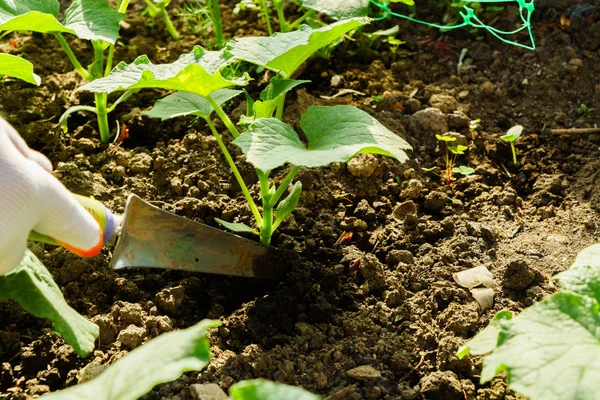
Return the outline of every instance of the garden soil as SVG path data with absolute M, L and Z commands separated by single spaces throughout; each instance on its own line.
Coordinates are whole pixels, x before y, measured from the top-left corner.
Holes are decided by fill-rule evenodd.
M 406 165 L 382 156 L 360 155 L 348 164 L 301 170 L 298 176 L 304 187 L 299 207 L 274 236 L 273 245 L 284 255 L 276 260 L 284 274 L 282 280 L 264 281 L 172 271 L 139 269 L 115 272 L 109 269 L 110 250 L 93 259 L 81 259 L 59 248 L 31 243 L 31 248 L 50 269 L 70 305 L 101 327 L 94 354 L 83 360 L 51 329 L 51 322 L 32 317 L 13 302 L 0 303 L 0 398 L 28 399 L 78 383 L 159 334 L 191 325 L 205 318 L 220 319 L 223 326 L 210 331 L 213 359 L 204 371 L 187 373 L 177 381 L 158 386 L 143 399 L 195 399 L 195 383 L 216 383 L 224 390 L 243 379 L 264 378 L 301 386 L 330 400 L 378 399 L 397 400 L 520 399 L 500 378 L 480 385 L 481 357 L 455 358 L 457 349 L 486 325 L 495 312 L 506 309 L 516 313 L 558 289 L 551 276 L 568 268 L 578 252 L 600 239 L 600 134 L 552 135 L 551 128 L 594 127 L 600 115 L 600 25 L 594 15 L 578 13 L 575 5 L 540 0 L 533 21 L 538 50 L 532 51 L 506 45 L 481 32 L 456 31 L 444 33 L 394 19 L 372 24 L 371 31 L 400 24 L 399 38 L 407 42 L 395 53 L 379 42 L 369 49 L 347 39 L 327 58 L 310 59 L 300 76 L 313 81 L 287 97 L 286 121 L 297 125 L 301 113 L 313 104 L 355 104 L 414 146 Z M 8 79 L 0 84 L 0 113 L 14 125 L 32 147 L 46 154 L 54 163 L 57 177 L 73 192 L 97 198 L 117 213 L 122 212 L 128 195 L 133 193 L 166 210 L 215 227 L 214 217 L 251 224 L 252 217 L 206 125 L 189 117 L 162 122 L 142 116 L 165 91 L 141 91 L 110 115 L 128 128 L 128 137 L 116 143 L 101 144 L 90 115 L 73 114 L 66 134 L 57 127 L 58 117 L 71 105 L 91 103 L 92 95 L 73 92 L 82 83 L 59 48 L 48 36 L 16 34 L 5 36 L 0 50 L 21 55 L 33 62 L 43 82 L 40 88 Z M 195 44 L 206 44 L 181 18 L 176 21 L 185 39 L 174 43 L 165 35 L 162 24 L 139 16 L 140 6 L 133 6 L 115 57 L 129 62 L 142 53 L 156 62 L 172 61 Z M 493 308 L 483 311 L 467 289 L 458 286 L 451 275 L 476 266 L 486 266 L 494 276 Z M 456 163 L 474 168 L 475 174 L 456 178 L 449 186 L 439 175 L 444 166 L 444 148 L 434 136 L 451 131 L 469 149 Z M 264 27 L 250 10 L 234 15 L 231 6 L 222 6 L 228 37 L 264 33 Z M 525 128 L 516 148 L 519 164 L 514 167 L 509 146 L 498 138 L 509 128 L 520 123 Z M 259 189 L 252 169 L 235 146 L 228 145 L 256 197 Z M 514 26 L 519 14 L 510 5 L 502 13 L 482 16 L 501 26 Z M 240 98 L 228 108 L 236 119 L 246 107 Z M 249 88 L 254 95 L 265 85 L 258 75 Z M 71 42 L 77 54 L 89 51 L 84 42 Z M 469 121 L 480 119 L 479 127 L 470 130 Z M 459 67 L 459 55 L 464 48 L 468 51 Z M 285 176 L 285 167 L 274 176 Z M 432 9 L 430 15 L 444 16 Z

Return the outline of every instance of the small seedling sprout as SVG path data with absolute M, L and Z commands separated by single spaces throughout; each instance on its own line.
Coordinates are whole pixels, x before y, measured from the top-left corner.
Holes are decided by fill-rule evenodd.
M 180 36 L 174 25 L 169 17 L 166 7 L 170 4 L 172 0 L 143 0 L 146 5 L 146 10 L 152 17 L 156 17 L 160 16 L 162 18 L 169 33 L 174 40 L 179 40 Z
M 523 126 L 517 125 L 509 129 L 506 134 L 500 137 L 504 141 L 508 142 L 511 147 L 513 158 L 513 162 L 515 166 L 518 165 L 514 143 L 518 140 L 523 130 Z
M 454 142 L 458 139 L 447 134 L 442 135 L 436 134 L 436 138 L 440 141 L 444 142 L 446 146 L 445 157 L 445 163 L 446 167 L 444 171 L 444 175 L 445 179 L 447 185 L 451 185 L 452 180 L 453 166 L 455 162 L 458 155 L 462 155 L 468 147 L 463 145 L 450 146 L 448 142 Z

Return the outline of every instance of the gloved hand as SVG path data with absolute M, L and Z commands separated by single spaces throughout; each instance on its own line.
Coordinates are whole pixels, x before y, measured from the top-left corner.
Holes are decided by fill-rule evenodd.
M 51 174 L 52 164 L 45 156 L 29 148 L 25 142 L 12 127 L 0 116 L 0 275 L 8 273 L 19 264 L 25 253 L 28 235 L 33 230 L 52 238 L 77 255 L 88 257 L 99 253 L 103 243 L 102 231 L 97 221 L 76 201 L 71 193 Z

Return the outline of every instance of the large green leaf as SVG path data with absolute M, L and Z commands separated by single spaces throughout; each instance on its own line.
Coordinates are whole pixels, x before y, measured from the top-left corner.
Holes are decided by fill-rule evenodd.
M 413 149 L 408 143 L 385 127 L 367 113 L 353 106 L 339 105 L 337 106 L 311 106 L 302 117 L 300 125 L 308 141 L 308 149 L 304 145 L 296 132 L 288 125 L 279 120 L 273 118 L 257 119 L 246 132 L 232 142 L 240 147 L 251 163 L 260 170 L 268 171 L 288 163 L 299 166 L 315 167 L 328 165 L 333 162 L 346 162 L 359 153 L 383 154 L 397 159 L 403 163 L 408 157 L 405 151 Z
M 74 0 L 69 8 L 65 11 L 63 23 L 57 20 L 59 9 L 59 4 L 57 0 L 22 0 L 16 1 L 0 0 L 0 30 L 7 31 L 32 31 L 44 33 L 69 33 L 77 35 L 80 39 L 91 40 L 100 40 L 114 44 L 119 35 L 119 23 L 124 18 L 124 14 L 119 13 L 110 7 L 105 0 Z
M 184 372 L 201 370 L 207 365 L 210 359 L 210 345 L 207 335 L 207 329 L 221 325 L 219 321 L 205 320 L 189 328 L 164 334 L 143 345 L 117 361 L 98 376 L 90 381 L 43 397 L 44 400 L 134 400 L 145 394 L 158 384 L 177 379 Z
M 318 400 L 322 397 L 313 394 L 301 388 L 261 379 L 249 380 L 239 382 L 231 386 L 229 393 L 232 400 L 307 400 Z
M 341 19 L 355 17 L 366 16 L 368 12 L 369 0 L 302 0 L 302 6 L 325 14 L 335 19 Z
M 41 81 L 40 77 L 33 72 L 33 65 L 28 61 L 20 57 L 8 54 L 0 54 L 0 76 L 4 75 L 17 78 L 36 85 L 39 85 Z
M 460 359 L 464 358 L 467 354 L 480 355 L 489 353 L 495 349 L 497 345 L 500 326 L 503 321 L 510 320 L 512 317 L 512 312 L 504 310 L 497 313 L 492 320 L 489 325 L 480 332 L 459 349 L 456 356 Z
M 196 45 L 191 52 L 184 54 L 175 62 L 168 64 L 154 64 L 149 61 L 148 57 L 144 55 L 137 58 L 130 65 L 122 62 L 115 67 L 108 76 L 93 81 L 77 89 L 94 92 L 107 93 L 122 90 L 148 88 L 161 88 L 194 93 L 205 97 L 216 90 L 236 85 L 245 85 L 247 81 L 246 77 L 232 80 L 225 79 L 218 70 L 229 62 L 230 58 L 221 51 L 207 51 Z
M 211 104 L 203 97 L 192 93 L 182 92 L 177 92 L 157 101 L 152 109 L 143 113 L 151 118 L 160 118 L 163 120 L 189 115 L 196 115 L 203 118 L 208 118 L 214 110 Z M 219 106 L 241 93 L 243 91 L 228 89 L 220 89 L 210 94 L 210 95 Z
M 67 304 L 59 288 L 54 281 L 50 273 L 33 253 L 27 250 L 25 256 L 19 266 L 10 273 L 0 277 L 0 302 L 9 299 L 15 299 L 28 312 L 37 317 L 50 319 L 53 323 L 53 329 L 61 335 L 67 343 L 71 345 L 77 354 L 84 357 L 94 350 L 94 343 L 99 333 L 98 326 L 87 320 Z
M 600 391 L 600 316 L 600 306 L 595 299 L 569 292 L 561 292 L 527 309 L 512 320 L 501 324 L 498 345 L 491 355 L 485 357 L 481 377 L 482 382 L 490 381 L 496 374 L 506 371 L 508 384 L 516 391 L 535 400 L 562 400 L 567 399 L 590 400 L 597 399 L 597 395 Z
M 567 270 L 553 277 L 560 282 L 561 286 L 568 290 L 584 295 L 595 298 L 600 302 L 600 244 L 596 244 L 585 249 L 579 253 L 571 267 Z
M 346 33 L 363 25 L 368 24 L 371 20 L 365 17 L 344 20 L 318 29 L 313 29 L 304 24 L 299 30 L 287 33 L 278 33 L 270 37 L 246 37 L 234 40 L 227 45 L 230 52 L 235 58 L 247 61 L 267 68 L 279 73 L 286 78 L 290 78 L 294 71 L 307 59 L 319 49 L 330 44 Z

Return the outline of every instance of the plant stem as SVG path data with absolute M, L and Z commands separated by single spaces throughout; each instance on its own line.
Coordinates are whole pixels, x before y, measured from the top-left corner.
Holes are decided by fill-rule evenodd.
M 219 0 L 211 0 L 211 9 L 212 17 L 216 39 L 216 40 L 220 48 L 224 43 L 224 39 L 223 32 L 222 23 L 219 5 Z
M 101 140 L 102 142 L 107 143 L 110 138 L 110 132 L 108 120 L 107 103 L 107 93 L 95 93 L 96 112 Z
M 234 138 L 241 136 L 239 132 L 232 122 L 222 109 L 210 95 L 206 97 L 206 98 L 217 114 Z
M 270 198 L 269 203 L 270 207 L 274 207 L 285 192 L 291 182 L 298 172 L 300 168 L 299 166 L 293 166 L 284 179 L 281 183 L 274 195 Z
M 245 197 L 258 225 L 261 226 L 263 222 L 259 211 L 254 201 L 251 196 L 247 187 L 232 158 L 220 136 L 210 118 L 205 118 L 206 122 L 209 127 L 228 163 Z
M 67 56 L 71 62 L 75 69 L 84 79 L 89 80 L 90 76 L 89 72 L 83 68 L 79 62 L 61 33 L 54 33 L 55 36 L 63 48 Z
M 514 142 L 510 142 L 510 144 L 512 152 L 514 165 L 517 166 L 518 164 L 516 154 L 516 150 L 514 144 Z
M 278 19 L 280 27 L 280 31 L 281 33 L 285 33 L 289 31 L 289 27 L 287 21 L 286 21 L 283 8 L 284 8 L 284 1 L 282 0 L 280 1 L 274 1 L 276 7 Z
M 261 225 L 260 234 L 260 243 L 267 247 L 271 245 L 270 244 L 273 232 L 273 207 L 263 206 L 263 220 Z
M 160 7 L 160 13 L 159 13 L 163 19 L 164 22 L 168 32 L 174 40 L 179 40 L 180 36 L 177 30 L 173 24 L 164 5 Z
M 114 43 L 109 46 L 106 65 L 104 73 L 104 77 L 108 75 L 112 69 L 113 58 L 114 58 L 115 47 Z M 118 5 L 117 8 L 117 12 L 124 14 L 124 12 L 125 14 L 128 7 L 130 0 L 121 0 Z
M 280 120 L 282 119 L 282 117 L 285 101 L 286 94 L 285 93 L 281 95 L 280 96 L 277 101 L 276 114 L 276 118 Z
M 268 30 L 269 36 L 273 36 L 273 31 L 270 20 L 270 15 L 268 7 L 265 0 L 259 0 L 262 15 L 265 22 Z
M 314 16 L 317 13 L 313 10 L 309 10 L 311 11 L 307 12 L 300 17 L 288 26 L 290 30 L 294 30 L 296 29 L 307 19 Z

